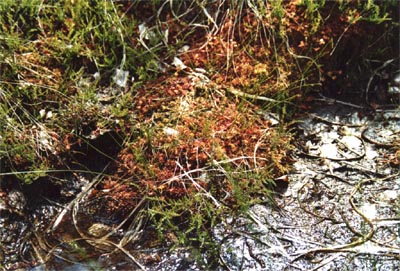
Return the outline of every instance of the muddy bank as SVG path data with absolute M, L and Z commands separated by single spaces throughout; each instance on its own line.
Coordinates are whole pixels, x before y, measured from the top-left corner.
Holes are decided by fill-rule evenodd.
M 265 205 L 252 206 L 245 216 L 224 219 L 222 223 L 214 229 L 214 238 L 219 243 L 220 269 L 239 270 L 337 270 L 397 270 L 400 266 L 400 216 L 398 208 L 400 204 L 400 191 L 399 156 L 394 147 L 400 142 L 400 111 L 395 108 L 382 109 L 374 111 L 354 104 L 337 102 L 323 97 L 318 103 L 318 107 L 305 115 L 297 124 L 297 148 L 293 154 L 294 169 L 287 177 L 289 181 L 283 180 L 277 184 L 282 187 L 276 195 L 277 208 Z M 23 195 L 16 189 L 2 194 L 1 211 L 1 261 L 7 270 L 31 268 L 38 264 L 33 270 L 91 270 L 114 267 L 118 270 L 144 269 L 153 270 L 204 270 L 207 265 L 206 254 L 201 264 L 191 248 L 177 248 L 173 253 L 167 243 L 173 244 L 174 235 L 163 243 L 151 243 L 156 233 L 153 229 L 144 227 L 146 219 L 133 211 L 127 221 L 116 221 L 111 217 L 101 217 L 98 211 L 99 202 L 85 198 L 98 181 L 86 179 L 82 176 L 73 182 L 77 185 L 69 190 L 75 201 L 65 201 L 63 206 L 51 201 L 55 195 L 48 194 L 33 205 L 27 206 Z

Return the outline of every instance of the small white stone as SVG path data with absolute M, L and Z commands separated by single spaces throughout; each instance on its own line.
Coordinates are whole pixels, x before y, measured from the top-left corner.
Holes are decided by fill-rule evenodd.
M 54 116 L 53 115 L 52 111 L 48 111 L 46 115 L 46 119 L 50 119 Z
M 165 134 L 169 136 L 175 136 L 179 135 L 179 132 L 176 130 L 172 128 L 166 127 L 163 129 Z
M 97 72 L 93 74 L 93 78 L 96 80 L 100 79 L 100 74 L 101 73 Z
M 174 57 L 172 64 L 173 65 L 177 68 L 180 69 L 184 69 L 188 67 L 177 57 Z
M 45 109 L 41 109 L 39 112 L 41 118 L 44 118 L 46 115 L 46 110 Z

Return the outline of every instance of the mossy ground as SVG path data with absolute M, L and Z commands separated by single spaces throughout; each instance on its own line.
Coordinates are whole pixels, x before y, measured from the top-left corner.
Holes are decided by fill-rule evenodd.
M 143 197 L 148 200 L 147 213 L 160 234 L 173 231 L 179 244 L 193 244 L 210 245 L 211 238 L 207 231 L 226 213 L 245 209 L 256 202 L 271 201 L 275 179 L 284 175 L 291 169 L 290 153 L 293 136 L 289 127 L 296 113 L 307 108 L 307 101 L 315 91 L 342 93 L 366 83 L 365 72 L 373 70 L 376 65 L 365 60 L 372 57 L 380 63 L 399 52 L 393 42 L 397 37 L 398 3 L 393 2 L 277 1 L 266 3 L 254 1 L 218 1 L 207 4 L 185 1 L 147 1 L 67 0 L 63 1 L 3 1 L 0 5 L 0 81 L 0 124 L 1 178 L 27 185 L 43 178 L 55 179 L 75 171 L 97 174 L 105 164 L 109 163 L 104 179 L 93 191 L 91 197 L 106 197 L 114 199 L 105 202 L 104 211 L 120 215 L 121 220 Z M 95 140 L 105 134 L 112 135 L 103 145 Z M 276 125 L 267 112 L 273 112 L 281 121 Z M 351 80 L 357 76 L 365 76 L 359 80 Z

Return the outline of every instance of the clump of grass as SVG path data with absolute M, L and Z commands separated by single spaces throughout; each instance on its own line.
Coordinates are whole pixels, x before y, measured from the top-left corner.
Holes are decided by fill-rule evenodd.
M 131 35 L 137 33 L 127 33 L 137 28 L 136 20 L 128 14 L 124 14 L 124 8 L 120 3 L 100 0 L 92 1 L 66 1 L 47 3 L 40 1 L 23 1 L 19 3 L 4 0 L 0 5 L 0 27 L 1 31 L 0 46 L 2 53 L 0 63 L 1 75 L 1 117 L 5 125 L 1 135 L 4 170 L 16 172 L 21 171 L 42 172 L 38 174 L 18 174 L 21 180 L 29 183 L 43 175 L 44 171 L 57 167 L 65 167 L 60 157 L 70 149 L 65 149 L 79 142 L 69 142 L 89 135 L 93 132 L 98 134 L 99 130 L 114 130 L 118 125 L 118 120 L 125 118 L 127 105 L 123 101 L 128 92 L 117 87 L 112 79 L 118 69 L 128 72 L 131 77 L 141 77 L 147 80 L 157 73 L 157 70 L 143 72 L 141 68 L 155 57 L 154 53 L 146 51 L 135 38 L 136 45 L 132 43 Z M 105 88 L 105 100 L 117 102 L 116 106 L 105 104 L 98 93 Z

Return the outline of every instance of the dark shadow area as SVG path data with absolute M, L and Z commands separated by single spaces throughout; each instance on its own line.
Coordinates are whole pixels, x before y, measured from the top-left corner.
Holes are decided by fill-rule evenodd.
M 114 160 L 121 149 L 122 139 L 120 135 L 114 131 L 110 131 L 98 136 L 94 139 L 87 139 L 81 138 L 83 143 L 75 145 L 71 151 L 72 166 L 74 170 L 84 170 L 90 172 L 103 172 L 107 165 Z

